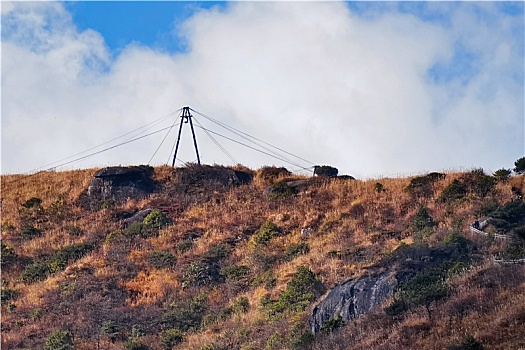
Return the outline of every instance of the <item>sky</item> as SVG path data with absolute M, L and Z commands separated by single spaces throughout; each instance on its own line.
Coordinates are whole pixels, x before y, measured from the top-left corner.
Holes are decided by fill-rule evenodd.
M 52 168 L 59 170 L 131 164 L 171 165 L 181 107 L 191 106 L 201 161 L 206 164 L 243 164 L 252 168 L 275 164 L 299 172 L 317 165 L 330 165 L 361 179 L 482 168 L 489 173 L 501 168 L 513 168 L 514 162 L 525 155 L 524 98 L 524 2 L 350 2 L 328 1 L 286 2 L 241 1 L 233 2 L 40 2 L 1 2 L 1 173 L 25 173 Z M 182 124 L 182 135 L 176 165 L 197 161 L 189 124 Z M 225 125 L 245 133 L 243 139 L 220 125 Z M 254 144 L 245 135 L 250 135 L 267 143 Z M 278 150 L 278 158 L 267 155 Z

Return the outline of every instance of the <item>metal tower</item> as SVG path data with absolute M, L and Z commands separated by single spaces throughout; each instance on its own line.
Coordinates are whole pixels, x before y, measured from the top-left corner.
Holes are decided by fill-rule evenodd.
M 197 157 L 197 161 L 200 166 L 201 162 L 200 164 L 200 158 L 198 150 L 196 138 L 192 121 L 192 116 L 190 112 L 190 108 L 188 107 L 183 107 L 181 116 L 181 120 L 178 135 L 177 141 L 176 145 L 173 159 L 172 166 L 173 168 L 175 165 L 176 157 L 180 141 L 180 140 L 182 129 L 183 124 L 189 123 L 190 125 L 194 143 L 194 145 Z

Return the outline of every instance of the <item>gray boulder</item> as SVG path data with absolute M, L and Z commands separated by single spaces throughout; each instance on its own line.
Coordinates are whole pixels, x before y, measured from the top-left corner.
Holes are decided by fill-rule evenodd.
M 90 182 L 88 189 L 80 199 L 81 203 L 87 205 L 92 208 L 96 208 L 101 203 L 105 201 L 112 200 L 118 203 L 123 202 L 130 198 L 137 199 L 143 198 L 152 193 L 155 189 L 155 183 L 151 177 L 154 168 L 146 166 L 116 167 L 107 167 L 100 170 L 95 173 L 93 178 Z
M 394 289 L 397 284 L 397 280 L 394 272 L 387 272 L 371 276 L 364 276 L 356 279 L 350 280 L 340 285 L 336 286 L 320 304 L 314 308 L 313 312 L 309 319 L 309 325 L 311 330 L 314 334 L 320 331 L 327 321 L 336 317 L 340 317 L 343 322 L 346 322 L 375 309 L 392 295 Z

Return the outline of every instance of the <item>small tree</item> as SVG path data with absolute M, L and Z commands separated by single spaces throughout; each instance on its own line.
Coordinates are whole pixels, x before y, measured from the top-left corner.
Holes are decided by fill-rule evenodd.
M 523 157 L 519 159 L 514 163 L 515 165 L 514 172 L 518 173 L 516 174 L 521 174 L 525 172 L 525 157 Z
M 71 335 L 68 331 L 57 330 L 53 332 L 46 338 L 45 343 L 45 350 L 66 350 L 73 349 L 73 343 Z
M 510 169 L 506 169 L 502 168 L 493 173 L 494 178 L 499 182 L 503 182 L 507 181 L 511 174 L 511 170 Z

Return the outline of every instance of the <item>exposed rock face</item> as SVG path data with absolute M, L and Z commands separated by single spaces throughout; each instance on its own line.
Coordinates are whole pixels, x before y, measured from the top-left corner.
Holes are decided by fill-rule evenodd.
M 154 168 L 143 166 L 136 167 L 107 167 L 102 169 L 95 173 L 94 177 L 91 181 L 86 193 L 91 203 L 102 202 L 108 200 L 114 200 L 117 202 L 121 202 L 131 198 L 142 198 L 152 193 L 155 188 L 155 184 L 151 177 Z
M 329 319 L 336 317 L 340 317 L 345 322 L 354 319 L 360 315 L 372 310 L 390 297 L 397 283 L 397 279 L 392 271 L 374 276 L 366 276 L 351 280 L 335 287 L 323 301 L 314 309 L 309 321 L 310 329 L 314 334 L 318 332 Z
M 125 228 L 132 224 L 136 223 L 140 223 L 144 221 L 144 219 L 154 210 L 151 208 L 148 208 L 141 210 L 136 213 L 132 216 L 128 218 L 123 220 L 121 226 L 123 228 Z
M 252 181 L 252 177 L 249 173 L 221 167 L 215 167 L 204 165 L 194 165 L 188 167 L 175 169 L 173 172 L 174 183 L 176 184 L 176 190 L 186 194 L 193 194 L 201 192 L 213 192 L 214 190 L 218 190 L 250 183 Z

